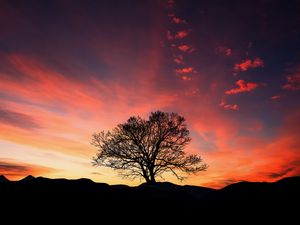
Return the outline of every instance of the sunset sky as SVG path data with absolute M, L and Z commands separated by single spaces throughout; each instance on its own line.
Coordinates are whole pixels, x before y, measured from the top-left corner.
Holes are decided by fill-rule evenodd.
M 159 0 L 39 1 L 24 1 L 0 0 L 0 173 L 15 181 L 29 174 L 36 176 L 75 178 L 87 177 L 99 182 L 114 184 L 120 183 L 136 185 L 143 181 L 122 180 L 115 172 L 107 168 L 96 168 L 91 165 L 91 159 L 97 151 L 90 143 L 92 133 L 110 129 L 135 114 L 147 118 L 150 112 L 158 110 L 178 113 L 186 118 L 193 139 L 186 152 L 200 154 L 209 166 L 207 171 L 191 176 L 180 184 L 200 185 L 218 188 L 240 180 L 259 181 L 274 181 L 287 176 L 300 175 L 300 1 L 275 1 L 271 0 L 237 1 L 190 0 L 170 1 Z M 166 175 L 168 181 L 180 183 L 175 178 Z

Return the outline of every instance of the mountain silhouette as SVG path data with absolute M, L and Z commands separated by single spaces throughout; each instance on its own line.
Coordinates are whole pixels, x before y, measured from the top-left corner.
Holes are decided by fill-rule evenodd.
M 9 181 L 4 175 L 0 175 L 0 182 L 9 182 Z
M 21 181 L 26 181 L 30 180 L 35 179 L 35 177 L 31 175 L 29 175 L 20 180 Z
M 1 182 L 0 186 L 1 212 L 7 212 L 10 208 L 15 213 L 17 208 L 21 209 L 18 213 L 29 211 L 28 204 L 30 203 L 30 210 L 49 218 L 51 216 L 73 217 L 81 215 L 85 219 L 92 215 L 96 217 L 102 215 L 103 217 L 107 216 L 112 212 L 114 216 L 110 219 L 116 220 L 121 218 L 125 221 L 130 221 L 137 216 L 142 216 L 149 221 L 160 216 L 168 221 L 177 222 L 184 217 L 186 222 L 198 216 L 211 221 L 217 221 L 222 218 L 223 221 L 230 221 L 238 215 L 248 218 L 247 221 L 264 218 L 268 221 L 280 217 L 285 217 L 285 222 L 293 216 L 298 209 L 297 205 L 300 200 L 300 177 L 291 177 L 282 179 L 273 183 L 261 182 L 241 182 L 229 185 L 223 188 L 218 190 L 210 188 L 186 185 L 178 185 L 167 182 L 161 182 L 154 184 L 142 184 L 135 187 L 131 187 L 124 185 L 110 185 L 103 183 L 97 183 L 87 179 L 70 180 L 64 179 L 52 179 L 41 177 L 34 178 L 30 175 L 29 179 L 23 179 L 20 181 Z M 66 210 L 70 210 L 70 214 L 66 213 Z M 53 211 L 55 214 L 49 214 Z M 2 181 L 4 176 L 1 176 Z

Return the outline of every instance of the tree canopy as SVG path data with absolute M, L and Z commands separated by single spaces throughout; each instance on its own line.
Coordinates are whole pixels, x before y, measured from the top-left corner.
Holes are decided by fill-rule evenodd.
M 180 180 L 184 178 L 182 172 L 188 174 L 194 174 L 207 168 L 207 164 L 202 163 L 202 159 L 199 155 L 191 154 L 188 155 L 184 150 L 187 144 L 191 142 L 190 133 L 185 122 L 185 118 L 175 113 L 170 113 L 158 111 L 151 113 L 148 120 L 143 119 L 138 116 L 131 117 L 124 123 L 119 125 L 110 131 L 97 133 L 93 134 L 91 144 L 99 149 L 93 160 L 93 165 L 109 167 L 119 171 L 123 177 L 132 178 L 141 177 L 145 179 L 147 183 L 155 183 L 157 177 L 166 172 L 170 172 Z

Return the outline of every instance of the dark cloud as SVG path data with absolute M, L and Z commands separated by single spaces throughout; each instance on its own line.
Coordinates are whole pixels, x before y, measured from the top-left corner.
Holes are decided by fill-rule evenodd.
M 39 128 L 40 126 L 31 116 L 21 113 L 12 111 L 5 109 L 1 109 L 0 107 L 0 123 L 8 124 L 14 126 L 25 129 L 30 129 Z
M 287 82 L 284 86 L 283 84 L 283 89 L 288 90 L 295 91 L 300 90 L 300 70 L 298 67 L 298 71 L 295 74 L 287 76 Z
M 12 163 L 8 163 L 6 162 L 0 161 L 0 167 L 1 175 L 3 172 L 16 173 L 25 172 L 29 172 L 31 170 L 30 167 L 23 165 L 16 164 Z
M 225 186 L 235 183 L 241 182 L 241 180 L 231 179 L 226 179 L 221 182 L 225 185 L 223 186 Z
M 294 170 L 296 168 L 292 167 L 289 167 L 291 168 L 287 168 L 280 171 L 276 173 L 270 173 L 268 176 L 271 178 L 280 178 L 286 175 L 290 172 Z
M 44 174 L 53 172 L 58 171 L 57 169 L 36 165 L 18 162 L 13 161 L 5 159 L 0 159 L 0 174 L 5 174 L 3 175 L 8 176 L 11 178 L 20 178 L 24 177 L 28 175 L 39 176 Z

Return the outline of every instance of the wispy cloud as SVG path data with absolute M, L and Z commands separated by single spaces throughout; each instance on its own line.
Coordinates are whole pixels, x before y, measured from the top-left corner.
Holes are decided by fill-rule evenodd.
M 172 22 L 176 24 L 187 24 L 187 22 L 185 20 L 178 17 L 173 14 L 172 13 L 171 19 L 172 17 Z
M 226 91 L 225 94 L 229 95 L 236 94 L 244 92 L 248 92 L 252 91 L 258 87 L 259 85 L 259 84 L 252 82 L 246 82 L 243 80 L 238 80 L 236 83 L 236 85 L 239 87 L 231 89 Z
M 25 163 L 18 162 L 14 161 L 10 161 L 6 159 L 5 158 L 5 162 L 2 158 L 2 160 L 0 160 L 0 174 L 3 174 L 9 177 L 10 178 L 21 178 L 26 176 L 30 174 L 34 176 L 39 176 L 45 174 L 58 171 L 56 170 L 58 169 L 54 169 L 38 165 L 36 165 Z
M 232 54 L 232 49 L 226 46 L 218 46 L 216 49 L 216 54 L 227 56 L 231 56 Z
M 280 178 L 286 175 L 294 170 L 294 168 L 292 167 L 288 168 L 286 168 L 281 170 L 281 171 L 269 173 L 268 177 L 269 176 L 271 178 Z
M 173 59 L 173 61 L 177 64 L 184 64 L 184 60 L 183 55 L 179 54 L 180 55 L 175 55 Z
M 234 68 L 233 68 L 235 72 L 246 71 L 250 69 L 250 68 L 254 68 L 263 67 L 264 65 L 264 61 L 260 58 L 258 57 L 253 60 L 249 59 L 247 59 L 245 60 L 240 63 L 234 65 Z
M 191 81 L 192 79 L 192 77 L 187 75 L 182 75 L 181 78 L 183 81 Z
M 95 175 L 102 176 L 103 174 L 99 172 L 91 172 L 92 175 Z
M 40 126 L 31 116 L 18 112 L 10 111 L 12 110 L 4 109 L 0 108 L 0 123 L 8 124 L 9 125 L 14 126 L 25 129 L 30 129 L 39 128 Z
M 281 96 L 279 95 L 275 95 L 270 98 L 273 100 L 277 100 L 281 98 Z
M 283 89 L 288 90 L 295 91 L 300 90 L 300 68 L 297 72 L 296 70 L 296 74 L 291 75 L 287 76 L 287 82 L 284 86 L 283 84 Z
M 224 101 L 223 101 L 218 105 L 220 106 L 226 110 L 235 110 L 233 111 L 239 110 L 239 106 L 236 104 L 228 104 Z

